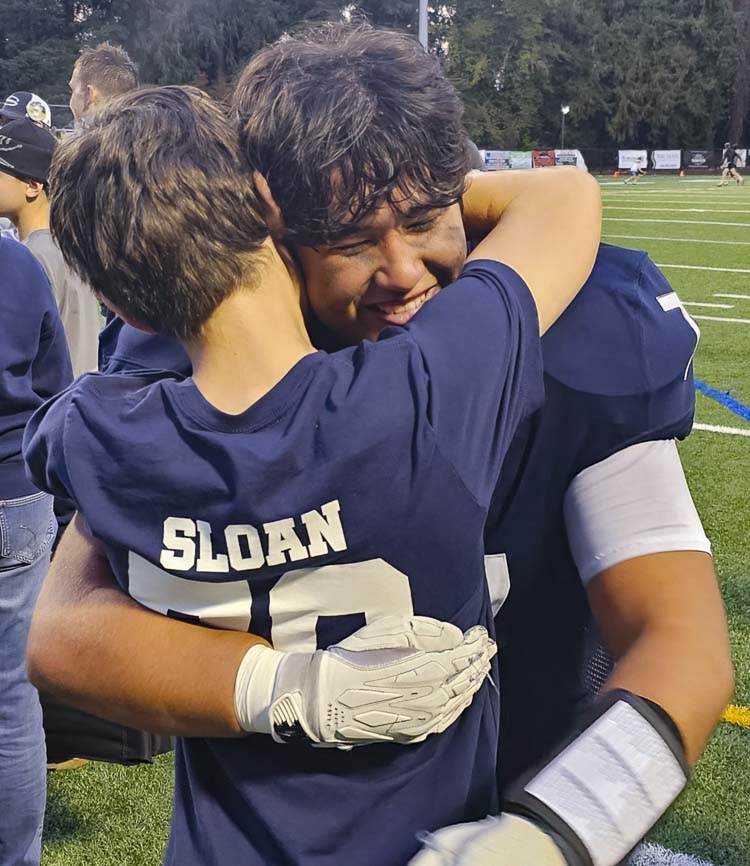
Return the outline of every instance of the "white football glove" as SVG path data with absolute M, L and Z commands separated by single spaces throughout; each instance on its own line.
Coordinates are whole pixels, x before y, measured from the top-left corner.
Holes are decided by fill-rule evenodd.
M 496 646 L 484 627 L 476 626 L 463 634 L 456 626 L 425 617 L 405 617 L 391 616 L 367 625 L 337 645 L 311 653 L 288 653 L 257 645 L 248 650 L 238 670 L 235 687 L 235 711 L 242 729 L 249 732 L 270 734 L 277 743 L 299 741 L 345 749 L 378 742 L 416 743 L 449 727 L 470 704 L 489 672 Z
M 423 838 L 424 848 L 409 862 L 408 866 L 567 866 L 567 861 L 553 839 L 533 823 L 516 815 L 503 814 L 479 821 L 449 826 Z

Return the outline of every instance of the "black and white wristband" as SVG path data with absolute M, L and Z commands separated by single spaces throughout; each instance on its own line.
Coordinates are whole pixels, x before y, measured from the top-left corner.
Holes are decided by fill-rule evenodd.
M 571 866 L 617 866 L 640 841 L 673 802 L 688 782 L 689 770 L 681 737 L 671 717 L 657 704 L 624 690 L 614 690 L 602 696 L 583 716 L 575 734 L 562 744 L 542 768 L 512 785 L 505 795 L 503 810 L 529 818 L 553 837 Z

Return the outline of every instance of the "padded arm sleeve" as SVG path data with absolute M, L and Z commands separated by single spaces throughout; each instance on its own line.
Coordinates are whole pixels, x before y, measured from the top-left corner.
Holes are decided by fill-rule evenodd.
M 603 461 L 580 472 L 569 486 L 564 499 L 565 521 L 571 550 L 584 585 L 602 571 L 630 558 L 661 552 L 684 550 L 711 552 L 711 545 L 704 531 L 688 488 L 675 442 L 668 440 L 636 444 L 620 451 Z

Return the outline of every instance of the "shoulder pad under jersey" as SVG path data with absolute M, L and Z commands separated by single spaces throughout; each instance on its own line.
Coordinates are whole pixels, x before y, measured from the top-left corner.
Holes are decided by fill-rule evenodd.
M 608 396 L 628 396 L 656 391 L 675 381 L 687 379 L 700 333 L 696 324 L 688 315 L 668 281 L 646 253 L 602 244 L 590 277 L 575 299 L 542 340 L 545 372 L 569 388 L 587 393 Z

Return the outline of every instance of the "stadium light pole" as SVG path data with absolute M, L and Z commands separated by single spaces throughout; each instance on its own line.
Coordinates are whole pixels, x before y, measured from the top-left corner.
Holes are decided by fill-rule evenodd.
M 566 117 L 570 110 L 570 105 L 561 105 L 562 122 L 561 145 L 561 149 L 565 149 L 565 121 Z
M 418 31 L 419 41 L 425 49 L 428 49 L 428 0 L 419 0 L 419 18 Z

